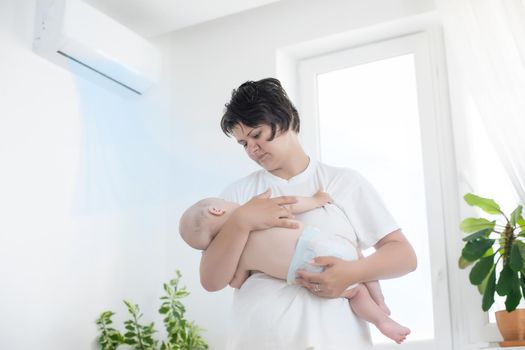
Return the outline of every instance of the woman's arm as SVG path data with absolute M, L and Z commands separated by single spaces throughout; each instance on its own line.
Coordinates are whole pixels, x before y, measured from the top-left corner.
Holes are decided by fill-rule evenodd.
M 241 219 L 234 216 L 235 211 L 226 222 L 221 230 L 211 242 L 207 249 L 202 254 L 200 266 L 200 278 L 202 286 L 208 291 L 217 291 L 224 288 L 233 278 L 241 254 L 248 238 L 251 229 L 243 223 Z
M 385 236 L 374 245 L 376 251 L 372 254 L 362 259 L 361 264 L 355 267 L 361 274 L 357 277 L 361 281 L 367 281 L 379 279 L 388 279 L 402 276 L 417 269 L 417 258 L 413 248 L 400 229 Z
M 388 234 L 375 244 L 376 251 L 372 254 L 365 258 L 353 261 L 348 261 L 333 257 L 318 257 L 314 259 L 315 264 L 321 266 L 325 266 L 325 271 L 321 273 L 310 273 L 303 270 L 298 272 L 298 282 L 312 291 L 318 284 L 321 291 L 314 294 L 329 298 L 338 297 L 349 286 L 356 283 L 380 279 L 385 279 L 398 277 L 415 270 L 417 266 L 417 259 L 414 250 L 400 229 Z
M 241 270 L 237 269 L 233 278 L 229 283 L 230 287 L 237 289 L 239 290 L 246 280 L 250 276 L 250 272 L 249 270 L 245 270 L 239 271 Z
M 209 291 L 217 291 L 228 285 L 233 278 L 240 258 L 250 232 L 271 227 L 297 228 L 298 223 L 292 220 L 292 215 L 285 206 L 296 202 L 295 196 L 287 196 L 269 198 L 272 192 L 268 191 L 256 196 L 233 212 L 219 232 L 212 241 L 201 257 L 200 276 L 202 286 Z

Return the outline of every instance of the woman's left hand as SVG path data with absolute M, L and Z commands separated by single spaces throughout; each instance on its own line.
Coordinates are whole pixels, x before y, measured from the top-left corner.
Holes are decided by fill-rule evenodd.
M 340 296 L 347 287 L 355 283 L 359 282 L 358 278 L 353 267 L 356 261 L 350 261 L 330 256 L 322 256 L 314 258 L 311 265 L 318 266 L 322 266 L 326 269 L 321 273 L 309 272 L 305 270 L 298 270 L 296 282 L 309 290 L 314 294 L 321 297 L 330 298 L 335 298 Z

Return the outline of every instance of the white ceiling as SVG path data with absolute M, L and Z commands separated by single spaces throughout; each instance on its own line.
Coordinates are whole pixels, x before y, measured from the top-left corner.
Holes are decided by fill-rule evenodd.
M 83 0 L 136 32 L 145 37 L 151 37 L 167 33 L 175 30 L 247 10 L 275 2 L 280 0 Z

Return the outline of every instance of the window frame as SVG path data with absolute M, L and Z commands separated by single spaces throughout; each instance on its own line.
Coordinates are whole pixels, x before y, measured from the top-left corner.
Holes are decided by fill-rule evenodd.
M 452 125 L 448 95 L 449 93 L 442 31 L 437 14 L 431 13 L 391 23 L 387 23 L 341 35 L 337 40 L 331 38 L 280 49 L 277 54 L 277 72 L 299 109 L 303 126 L 300 137 L 307 153 L 319 157 L 318 112 L 316 93 L 316 74 L 348 67 L 348 62 L 343 66 L 337 62 L 336 56 L 345 55 L 355 65 L 413 52 L 416 66 L 420 121 L 429 231 L 432 288 L 434 301 L 434 339 L 435 349 L 478 349 L 488 346 L 487 342 L 497 340 L 498 334 L 493 324 L 488 323 L 488 316 L 481 311 L 479 294 L 468 282 L 468 271 L 459 270 L 457 260 L 461 252 L 461 234 L 458 228 L 460 220 L 460 200 Z M 428 349 L 426 342 L 413 342 L 400 346 L 407 349 Z

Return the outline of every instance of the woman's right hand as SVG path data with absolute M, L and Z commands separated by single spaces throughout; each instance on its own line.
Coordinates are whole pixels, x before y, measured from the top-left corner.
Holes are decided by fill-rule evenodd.
M 238 208 L 232 215 L 240 226 L 245 227 L 248 231 L 252 231 L 266 229 L 272 227 L 299 228 L 299 223 L 293 219 L 293 215 L 287 206 L 291 204 L 295 204 L 298 200 L 293 196 L 283 196 L 271 198 L 271 189 L 268 189 L 264 192 L 255 196 L 243 205 Z

